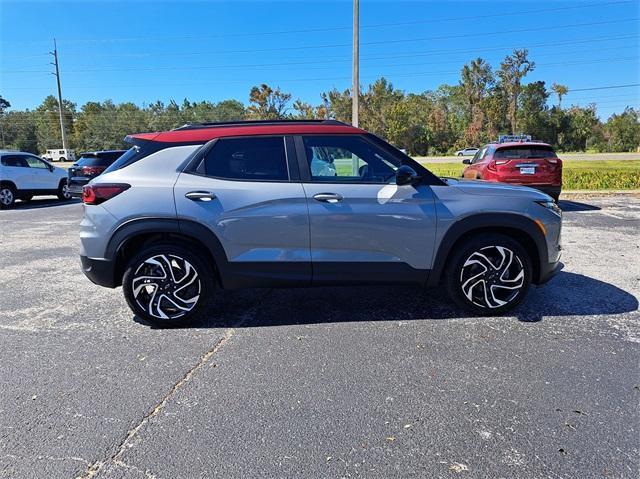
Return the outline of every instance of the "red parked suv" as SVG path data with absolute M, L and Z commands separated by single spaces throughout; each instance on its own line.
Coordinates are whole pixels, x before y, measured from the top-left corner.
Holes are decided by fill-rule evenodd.
M 505 135 L 500 137 L 498 143 L 490 143 L 481 148 L 472 159 L 466 159 L 462 162 L 469 165 L 463 171 L 464 178 L 485 180 L 532 187 L 547 193 L 557 202 L 561 191 L 562 183 L 562 163 L 551 146 L 545 143 L 532 141 L 530 136 Z

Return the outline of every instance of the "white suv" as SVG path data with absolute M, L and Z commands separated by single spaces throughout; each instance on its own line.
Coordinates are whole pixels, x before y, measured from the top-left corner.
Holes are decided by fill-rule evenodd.
M 71 199 L 67 186 L 67 171 L 62 168 L 56 167 L 40 158 L 29 153 L 14 151 L 0 150 L 0 208 L 10 208 L 16 199 L 29 200 L 34 196 L 41 195 L 56 195 L 60 200 Z

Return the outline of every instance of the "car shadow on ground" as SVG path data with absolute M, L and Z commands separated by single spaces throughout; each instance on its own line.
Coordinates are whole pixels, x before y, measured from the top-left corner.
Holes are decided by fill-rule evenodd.
M 80 204 L 83 202 L 79 199 L 74 198 L 69 200 L 61 200 L 54 197 L 42 197 L 44 198 L 39 198 L 28 201 L 16 201 L 11 209 L 16 210 L 27 210 L 60 206 L 74 204 Z
M 208 312 L 207 319 L 193 325 L 197 328 L 256 327 L 367 321 L 394 321 L 464 319 L 475 317 L 455 307 L 443 289 L 422 289 L 418 287 L 386 286 L 370 287 L 335 287 L 233 291 L 221 291 Z M 576 316 L 609 315 L 631 312 L 638 309 L 638 301 L 633 295 L 613 285 L 580 274 L 561 272 L 545 286 L 532 288 L 524 302 L 510 315 L 524 322 L 536 322 L 551 316 Z M 144 325 L 150 325 L 136 315 L 133 320 Z
M 596 206 L 584 203 L 573 201 L 565 200 L 561 200 L 557 203 L 563 212 L 570 212 L 593 211 L 597 211 L 602 209 Z

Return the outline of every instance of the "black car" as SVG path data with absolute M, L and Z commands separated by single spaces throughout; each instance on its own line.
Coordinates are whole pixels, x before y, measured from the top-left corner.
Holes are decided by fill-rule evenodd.
M 127 150 L 102 150 L 82 153 L 78 161 L 71 166 L 68 170 L 68 189 L 72 197 L 82 197 L 82 189 L 90 180 L 99 175 L 109 166 L 119 158 Z

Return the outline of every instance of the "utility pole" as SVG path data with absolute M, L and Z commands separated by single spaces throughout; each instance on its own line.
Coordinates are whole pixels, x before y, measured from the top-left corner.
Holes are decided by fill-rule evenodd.
M 359 124 L 359 0 L 353 0 L 353 32 L 352 79 L 352 125 L 357 128 Z M 359 158 L 354 154 L 352 154 L 352 173 L 355 177 L 359 175 Z
M 354 0 L 353 7 L 353 42 L 352 89 L 352 125 L 358 128 L 359 120 L 359 0 Z
M 66 137 L 65 132 L 63 118 L 63 103 L 62 98 L 60 77 L 59 68 L 58 56 L 57 51 L 57 45 L 54 37 L 54 52 L 49 52 L 54 58 L 54 62 L 50 64 L 55 65 L 55 73 L 52 74 L 56 76 L 57 84 L 58 95 L 59 105 L 59 115 L 61 134 L 62 141 L 62 145 L 63 149 L 67 149 Z

